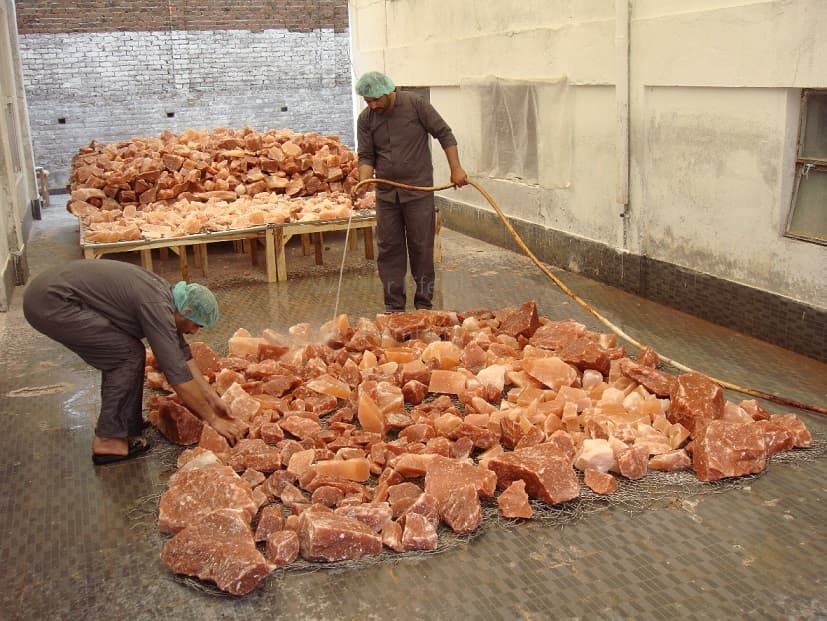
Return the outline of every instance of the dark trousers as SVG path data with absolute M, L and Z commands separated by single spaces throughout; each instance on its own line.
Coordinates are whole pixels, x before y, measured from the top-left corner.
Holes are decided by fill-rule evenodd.
M 414 305 L 417 309 L 431 309 L 435 279 L 434 259 L 435 217 L 434 196 L 430 192 L 415 200 L 403 203 L 378 200 L 376 206 L 378 255 L 377 260 L 379 275 L 383 285 L 385 311 L 405 311 L 406 301 L 405 279 L 409 260 L 411 273 L 416 286 Z
M 101 371 L 101 408 L 95 431 L 98 437 L 123 438 L 140 435 L 143 427 L 142 404 L 146 350 L 141 341 L 117 328 L 106 318 L 94 311 L 74 301 L 68 300 L 49 290 L 48 283 L 41 283 L 35 278 L 28 286 L 24 295 L 23 309 L 26 319 L 35 329 L 70 349 L 91 366 Z

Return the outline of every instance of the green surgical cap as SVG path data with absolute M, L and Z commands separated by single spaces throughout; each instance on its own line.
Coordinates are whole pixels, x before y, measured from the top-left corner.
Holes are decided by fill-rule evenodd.
M 212 292 L 205 286 L 195 283 L 188 283 L 180 280 L 173 288 L 173 294 L 175 306 L 180 314 L 202 327 L 209 327 L 216 323 L 219 317 L 218 304 Z
M 395 90 L 395 86 L 389 77 L 382 73 L 377 71 L 373 71 L 364 74 L 358 81 L 355 88 L 356 92 L 359 96 L 375 99 L 391 93 Z

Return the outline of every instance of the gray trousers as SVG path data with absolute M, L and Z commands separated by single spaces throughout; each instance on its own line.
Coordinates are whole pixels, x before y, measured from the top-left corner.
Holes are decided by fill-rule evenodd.
M 431 309 L 435 280 L 434 258 L 435 218 L 434 195 L 428 191 L 420 198 L 404 203 L 377 200 L 376 206 L 378 255 L 377 260 L 379 274 L 383 287 L 385 311 L 405 311 L 406 301 L 405 279 L 409 260 L 411 273 L 416 286 L 414 305 L 417 309 Z
M 48 284 L 34 279 L 28 286 L 24 295 L 23 308 L 26 319 L 35 329 L 70 349 L 91 366 L 101 371 L 101 408 L 95 431 L 98 437 L 124 438 L 140 435 L 143 429 L 142 404 L 146 350 L 141 341 L 121 330 L 101 315 L 76 301 L 67 300 L 49 289 Z

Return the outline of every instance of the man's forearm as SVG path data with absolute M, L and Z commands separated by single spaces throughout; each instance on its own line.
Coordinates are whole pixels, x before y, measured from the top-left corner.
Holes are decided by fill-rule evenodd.
M 374 167 L 369 164 L 359 164 L 358 169 L 359 177 L 359 181 L 363 181 L 367 179 L 373 178 L 374 174 Z

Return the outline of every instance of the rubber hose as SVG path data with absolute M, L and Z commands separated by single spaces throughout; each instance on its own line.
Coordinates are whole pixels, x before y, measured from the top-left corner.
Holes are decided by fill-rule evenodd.
M 579 305 L 620 337 L 641 350 L 648 349 L 645 345 L 641 344 L 599 313 L 540 262 L 533 252 L 528 248 L 491 195 L 473 180 L 468 180 L 469 185 L 473 186 L 487 201 L 498 215 L 516 243 L 535 265 L 567 295 L 573 299 Z M 699 372 L 665 356 L 658 354 L 661 360 L 683 371 L 701 374 L 725 388 L 780 404 L 827 415 L 827 408 L 803 403 L 787 398 L 731 383 Z M 371 178 L 359 182 L 354 189 L 354 193 L 367 184 L 385 184 L 402 189 L 426 192 L 433 192 L 448 189 L 456 186 L 452 184 L 426 187 L 420 186 L 413 186 L 379 178 Z

